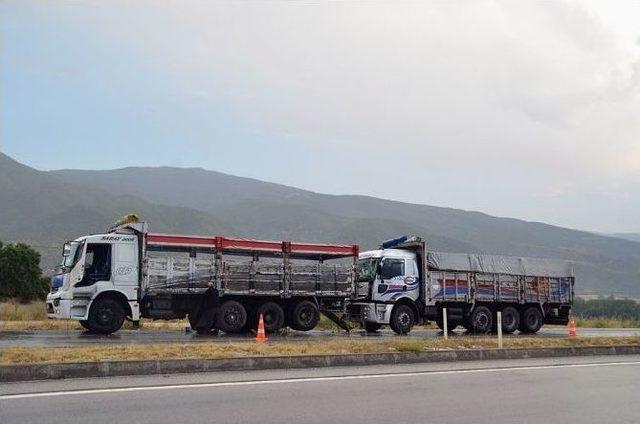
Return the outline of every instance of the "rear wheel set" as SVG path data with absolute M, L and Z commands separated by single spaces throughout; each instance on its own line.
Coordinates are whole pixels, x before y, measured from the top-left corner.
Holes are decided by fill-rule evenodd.
M 233 300 L 229 300 L 221 304 L 217 313 L 216 323 L 215 327 L 224 332 L 232 334 L 241 333 L 244 328 L 247 321 L 247 312 L 244 306 L 238 302 Z
M 490 332 L 493 326 L 494 321 L 492 312 L 488 307 L 484 306 L 476 306 L 473 310 L 470 315 L 463 320 L 463 326 L 469 331 L 475 333 L 481 334 L 485 334 Z
M 538 331 L 542 325 L 543 321 L 542 315 L 539 308 L 531 306 L 525 309 L 520 313 L 516 307 L 508 306 L 501 310 L 501 318 L 502 332 L 509 335 L 517 330 L 524 333 L 534 333 Z M 496 332 L 498 323 L 496 314 L 488 306 L 476 306 L 469 316 L 465 317 L 462 322 L 463 327 L 472 333 L 485 334 L 491 332 Z
M 542 327 L 543 323 L 543 317 L 539 307 L 531 306 L 524 309 L 521 314 L 520 319 L 519 327 L 518 328 L 521 333 L 529 334 L 533 334 L 537 332 Z
M 314 328 L 319 323 L 320 313 L 316 304 L 308 300 L 300 301 L 290 306 L 288 315 L 279 303 L 272 301 L 265 302 L 256 307 L 250 305 L 246 306 L 236 300 L 228 300 L 218 307 L 214 328 L 229 334 L 234 334 L 246 332 L 257 329 L 260 315 L 262 314 L 266 332 L 277 332 L 286 325 L 297 331 L 308 331 Z M 190 316 L 190 323 L 193 329 L 196 322 Z
M 260 315 L 263 316 L 265 331 L 270 332 L 276 332 L 283 328 L 285 321 L 285 313 L 283 308 L 276 302 L 266 302 L 259 306 L 256 312 L 253 328 L 257 328 Z
M 518 310 L 514 307 L 509 306 L 505 308 L 501 311 L 502 329 L 503 333 L 510 334 L 517 330 L 520 325 L 520 316 Z
M 318 306 L 314 302 L 307 300 L 303 300 L 294 304 L 290 310 L 289 315 L 288 324 L 292 329 L 300 331 L 308 331 L 316 327 L 320 319 L 320 314 Z

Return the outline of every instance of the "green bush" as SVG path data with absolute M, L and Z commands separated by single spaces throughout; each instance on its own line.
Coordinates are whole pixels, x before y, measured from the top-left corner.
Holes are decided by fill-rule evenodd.
M 26 301 L 38 299 L 44 299 L 49 289 L 49 278 L 43 277 L 42 272 L 39 266 L 40 260 L 40 254 L 28 245 L 21 243 L 4 245 L 0 241 L 0 298 L 17 298 L 22 301 Z
M 580 298 L 576 298 L 573 307 L 573 313 L 580 318 L 611 318 L 631 320 L 640 320 L 640 304 L 634 300 L 606 298 L 601 299 L 585 300 Z

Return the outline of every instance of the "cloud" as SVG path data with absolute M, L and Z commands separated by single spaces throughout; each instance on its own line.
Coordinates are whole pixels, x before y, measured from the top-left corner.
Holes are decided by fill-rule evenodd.
M 559 199 L 582 204 L 584 199 L 598 203 L 597 213 L 615 215 L 618 208 L 624 208 L 624 228 L 639 228 L 630 216 L 639 212 L 637 204 L 624 200 L 640 183 L 640 50 L 637 41 L 640 31 L 635 27 L 640 9 L 631 2 L 611 7 L 605 2 L 190 2 L 153 2 L 66 5 L 59 13 L 73 23 L 81 16 L 92 18 L 85 30 L 98 33 L 104 42 L 118 45 L 154 72 L 175 95 L 176 104 L 215 104 L 241 120 L 249 133 L 266 135 L 279 140 L 277 148 L 284 152 L 302 146 L 318 159 L 299 172 L 303 180 L 288 180 L 280 174 L 278 180 L 328 192 L 326 178 L 318 178 L 329 163 L 342 167 L 329 182 L 335 191 L 368 193 L 385 197 L 463 207 L 575 226 L 607 228 L 593 212 L 566 213 L 549 213 L 548 208 L 563 208 Z M 428 191 L 394 185 L 392 181 L 367 184 L 391 163 L 398 165 L 405 181 L 413 181 Z

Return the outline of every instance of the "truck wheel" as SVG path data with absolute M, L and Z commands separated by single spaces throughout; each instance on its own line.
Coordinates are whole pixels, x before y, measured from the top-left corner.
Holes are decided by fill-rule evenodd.
M 80 323 L 82 327 L 91 332 L 92 331 L 91 328 L 90 328 L 87 320 L 80 320 L 79 323 Z
M 320 315 L 318 308 L 315 303 L 307 300 L 304 300 L 299 302 L 292 308 L 290 319 L 290 327 L 299 331 L 308 331 L 314 328 L 319 323 Z
M 378 331 L 381 327 L 381 324 L 377 323 L 367 322 L 364 323 L 364 328 L 367 333 L 374 333 Z
M 280 330 L 284 326 L 285 318 L 285 314 L 283 309 L 278 303 L 272 302 L 266 302 L 259 307 L 256 314 L 256 327 L 257 325 L 257 320 L 259 320 L 260 315 L 262 313 L 266 332 L 274 332 Z
M 510 306 L 502 309 L 502 331 L 505 333 L 510 334 L 517 330 L 519 326 L 520 322 L 520 317 L 518 312 L 516 308 Z
M 216 327 L 208 328 L 202 327 L 198 327 L 197 322 L 198 324 L 198 316 L 195 314 L 189 313 L 188 316 L 189 323 L 192 330 L 194 331 L 199 335 L 210 335 L 217 334 L 217 329 L 214 328 Z
M 493 323 L 493 319 L 491 311 L 487 307 L 483 306 L 478 306 L 474 308 L 471 314 L 470 319 L 473 331 L 473 332 L 478 333 L 485 334 L 490 332 L 492 328 Z
M 90 308 L 87 323 L 86 321 L 87 327 L 90 331 L 102 334 L 110 334 L 119 330 L 123 325 L 125 318 L 125 312 L 123 307 L 117 300 L 107 297 L 97 299 L 93 302 Z
M 240 333 L 246 324 L 247 318 L 247 312 L 243 305 L 236 301 L 230 300 L 223 303 L 218 310 L 217 316 L 216 327 L 226 333 Z
M 397 305 L 393 308 L 390 320 L 390 325 L 392 329 L 395 333 L 400 335 L 409 333 L 415 323 L 415 318 L 413 310 L 409 305 Z
M 532 334 L 537 332 L 541 328 L 543 323 L 543 319 L 542 315 L 540 311 L 537 307 L 532 306 L 525 309 L 522 314 L 520 318 L 520 323 L 519 328 L 520 332 L 528 334 Z

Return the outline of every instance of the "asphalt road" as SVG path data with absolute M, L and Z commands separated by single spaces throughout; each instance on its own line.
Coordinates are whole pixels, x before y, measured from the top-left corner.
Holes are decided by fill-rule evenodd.
M 512 423 L 637 423 L 640 417 L 640 355 L 613 357 L 563 358 L 433 364 L 218 373 L 187 375 L 71 380 L 5 384 L 0 386 L 0 422 L 4 424 L 55 423 L 191 423 L 342 423 L 472 423 L 479 424 Z
M 74 329 L 70 330 L 5 331 L 0 333 L 0 348 L 12 346 L 72 346 L 108 343 L 129 344 L 167 343 L 196 342 L 226 342 L 247 340 L 251 339 L 252 335 L 238 335 L 200 336 L 193 332 L 143 329 L 135 330 L 122 330 L 112 335 L 97 335 Z M 391 330 L 385 329 L 376 334 L 366 334 L 361 331 L 344 332 L 315 330 L 308 332 L 291 331 L 285 335 L 269 335 L 272 340 L 300 341 L 321 338 L 379 338 L 383 339 L 397 337 Z M 607 337 L 640 336 L 640 328 L 614 329 L 578 328 L 578 335 L 584 337 Z M 568 334 L 565 327 L 543 327 L 537 336 L 542 337 L 564 337 Z M 408 337 L 436 337 L 443 334 L 439 330 L 418 328 L 412 331 Z M 456 330 L 452 336 L 457 337 L 471 337 L 463 330 Z M 512 337 L 518 337 L 517 333 Z

